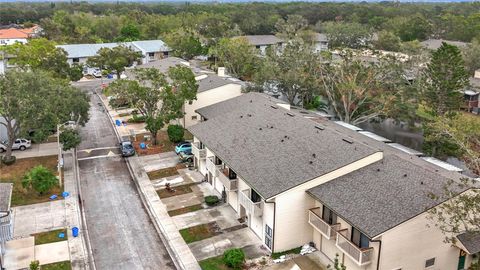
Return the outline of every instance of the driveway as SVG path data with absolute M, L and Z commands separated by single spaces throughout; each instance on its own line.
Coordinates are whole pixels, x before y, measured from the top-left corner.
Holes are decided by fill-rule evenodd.
M 92 94 L 91 101 L 90 121 L 81 130 L 82 142 L 79 148 L 79 156 L 84 157 L 79 160 L 82 201 L 85 211 L 86 219 L 95 262 L 97 269 L 174 269 L 172 261 L 168 254 L 143 206 L 123 158 L 117 156 L 117 152 L 113 150 L 118 143 L 108 118 L 100 104 L 100 100 L 97 96 Z M 88 91 L 100 85 L 93 82 L 75 84 L 76 86 Z
M 52 143 L 32 144 L 31 148 L 21 151 L 17 150 L 13 151 L 13 155 L 18 159 L 36 157 L 58 155 L 59 150 L 58 145 L 56 142 Z
M 67 226 L 66 220 L 65 201 L 62 199 L 54 201 L 29 205 L 13 207 L 14 225 L 14 238 L 30 236 L 32 234 L 63 228 Z

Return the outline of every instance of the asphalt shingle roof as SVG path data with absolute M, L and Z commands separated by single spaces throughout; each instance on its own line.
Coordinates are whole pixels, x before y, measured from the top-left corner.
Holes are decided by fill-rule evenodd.
M 371 155 L 379 151 L 359 142 L 347 143 L 348 138 L 332 129 L 315 128 L 318 124 L 305 118 L 299 113 L 292 112 L 275 105 L 272 99 L 258 93 L 248 93 L 241 96 L 216 104 L 214 111 L 221 114 L 188 128 L 191 133 L 198 138 L 256 191 L 265 199 L 270 198 L 298 185 Z M 223 113 L 227 108 L 228 104 L 236 104 L 235 109 L 227 113 Z
M 467 250 L 469 254 L 475 254 L 480 252 L 480 233 L 469 233 L 465 232 L 457 236 L 457 238 L 461 243 Z
M 96 55 L 98 51 L 102 48 L 113 48 L 122 45 L 129 47 L 136 51 L 152 52 L 163 51 L 169 51 L 171 50 L 163 41 L 159 40 L 148 40 L 144 41 L 127 42 L 111 43 L 106 43 L 84 44 L 74 44 L 58 45 L 57 47 L 61 48 L 65 50 L 69 58 L 74 58 L 91 57 Z
M 273 35 L 247 35 L 245 36 L 238 36 L 235 38 L 245 38 L 250 44 L 254 46 L 267 45 L 272 45 L 280 43 L 284 42 L 283 41 L 283 40 Z
M 0 183 L 0 212 L 6 212 L 10 210 L 11 195 L 12 195 L 13 184 L 11 183 Z
M 443 176 L 432 170 L 392 153 L 386 152 L 382 160 L 306 191 L 311 195 L 368 236 L 372 238 L 416 216 L 437 205 L 436 201 L 432 200 L 428 195 L 432 193 L 439 195 L 443 194 L 443 189 L 449 178 Z

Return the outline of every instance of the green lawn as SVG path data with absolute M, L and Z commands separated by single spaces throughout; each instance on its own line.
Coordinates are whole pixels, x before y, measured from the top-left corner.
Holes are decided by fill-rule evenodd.
M 169 168 L 165 168 L 148 172 L 147 173 L 148 176 L 150 180 L 154 180 L 157 179 L 171 176 L 176 175 L 178 175 L 178 172 L 176 167 L 167 167 Z
M 193 191 L 191 187 L 192 185 L 196 185 L 196 183 L 191 183 L 182 185 L 178 186 L 175 186 L 171 188 L 175 191 L 174 192 L 168 191 L 165 189 L 158 190 L 157 193 L 161 199 L 179 195 L 187 194 L 188 193 L 192 193 Z
M 58 230 L 57 230 L 35 234 L 31 235 L 35 237 L 35 245 L 39 245 L 44 244 L 56 242 L 67 240 L 67 238 L 68 238 L 66 229 L 60 229 Z M 59 239 L 58 234 L 62 232 L 66 233 L 64 238 L 60 238 Z
M 272 258 L 274 259 L 278 259 L 280 256 L 290 254 L 299 254 L 301 250 L 302 247 L 301 246 L 290 250 L 285 251 L 276 253 L 272 253 Z
M 199 225 L 183 229 L 179 231 L 181 235 L 184 239 L 187 244 L 209 238 L 219 234 L 218 227 L 215 222 L 211 222 L 211 223 Z
M 25 205 L 49 201 L 49 197 L 53 194 L 59 195 L 63 190 L 58 186 L 54 187 L 51 191 L 41 195 L 37 192 L 33 190 L 28 190 L 23 188 L 22 183 L 23 178 L 26 173 L 35 166 L 42 165 L 47 168 L 56 173 L 57 171 L 57 155 L 47 156 L 29 158 L 17 159 L 15 163 L 9 166 L 0 163 L 0 182 L 5 183 L 13 183 L 13 187 L 11 203 L 12 206 L 16 206 Z
M 44 265 L 41 266 L 41 269 L 44 270 L 71 270 L 71 262 L 69 261 L 63 261 L 65 262 L 60 262 Z
M 180 215 L 185 213 L 197 211 L 203 209 L 202 205 L 200 204 L 196 204 L 198 205 L 194 205 L 177 209 L 169 211 L 168 212 L 169 215 L 172 216 Z
M 211 258 L 199 262 L 200 266 L 202 269 L 203 270 L 230 270 L 231 268 L 225 265 L 224 261 L 223 260 L 223 255 L 220 256 Z

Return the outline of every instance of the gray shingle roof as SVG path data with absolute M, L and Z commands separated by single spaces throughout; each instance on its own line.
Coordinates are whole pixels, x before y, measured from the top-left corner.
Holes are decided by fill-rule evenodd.
M 11 195 L 12 195 L 13 184 L 11 183 L 0 183 L 0 212 L 6 212 L 10 210 Z
M 245 36 L 238 36 L 235 38 L 245 38 L 250 44 L 254 46 L 267 45 L 272 45 L 280 43 L 284 42 L 283 41 L 283 40 L 273 35 L 247 35 Z
M 327 35 L 326 35 L 322 33 L 315 33 L 315 40 L 318 42 L 328 42 L 328 38 Z
M 457 236 L 457 238 L 466 249 L 469 254 L 475 254 L 480 252 L 480 233 L 469 233 L 465 232 Z
M 421 43 L 423 46 L 424 47 L 431 50 L 435 50 L 439 48 L 441 46 L 442 42 L 446 42 L 447 44 L 456 46 L 460 48 L 464 47 L 468 45 L 469 44 L 464 42 L 458 41 L 454 41 L 438 39 L 430 39 L 428 40 L 422 41 Z
M 58 45 L 57 47 L 61 48 L 65 50 L 69 58 L 76 58 L 91 57 L 96 55 L 98 51 L 102 48 L 112 48 L 116 47 L 120 45 L 124 45 L 131 48 L 136 51 L 152 52 L 163 51 L 169 51 L 171 50 L 163 41 L 159 40 L 150 40 L 146 41 L 125 42 L 113 43 L 107 43 L 85 44 L 74 44 Z
M 438 204 L 428 196 L 431 192 L 435 194 L 443 194 L 443 188 L 449 179 L 432 170 L 392 153 L 386 152 L 383 160 L 308 190 L 308 193 L 338 214 L 338 215 L 357 228 L 369 237 L 372 238 L 428 210 Z
M 188 128 L 191 133 L 198 138 L 266 200 L 289 189 L 375 153 L 378 151 L 359 142 L 349 143 L 343 140 L 345 136 L 332 129 L 317 130 L 318 124 L 305 118 L 301 114 L 286 110 L 278 106 L 263 94 L 255 93 L 248 93 L 236 98 L 231 99 L 219 106 L 221 112 L 225 110 L 225 104 L 236 104 L 236 108 L 230 112 L 214 117 Z
M 234 79 L 230 77 L 221 77 L 217 75 L 212 71 L 207 71 L 194 68 L 190 66 L 188 61 L 180 58 L 174 57 L 168 57 L 163 59 L 157 60 L 144 64 L 136 66 L 135 68 L 156 68 L 162 73 L 166 74 L 170 67 L 174 67 L 178 65 L 190 67 L 196 76 L 204 75 L 205 77 L 196 81 L 199 87 L 197 91 L 199 93 L 214 89 L 225 85 L 232 84 L 237 84 L 241 85 L 244 83 L 242 81 Z M 134 78 L 133 69 L 127 69 L 125 72 L 128 78 Z
M 212 118 L 220 115 L 224 115 L 233 111 L 239 110 L 243 109 L 243 106 L 251 100 L 253 95 L 257 99 L 266 99 L 266 102 L 270 102 L 272 105 L 277 104 L 286 104 L 284 101 L 271 97 L 265 94 L 257 93 L 250 93 L 247 95 L 243 95 L 221 102 L 204 107 L 198 109 L 195 111 L 206 119 L 212 119 Z

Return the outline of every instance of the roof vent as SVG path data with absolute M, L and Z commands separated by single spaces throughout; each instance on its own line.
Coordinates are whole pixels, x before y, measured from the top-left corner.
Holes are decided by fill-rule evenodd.
M 407 177 L 407 174 L 402 175 L 405 177 Z
M 345 138 L 342 139 L 342 140 L 350 144 L 353 144 L 353 141 L 349 139 Z
M 422 181 L 419 183 L 422 185 L 424 185 L 424 182 Z
M 254 101 L 250 100 L 250 104 L 251 103 Z
M 252 114 L 247 114 L 248 117 L 252 117 Z
M 274 125 L 270 126 L 270 130 L 271 129 L 275 128 L 272 126 Z
M 278 109 L 278 107 L 273 105 L 271 105 L 271 108 L 276 109 Z
M 262 130 L 261 126 L 259 129 L 260 130 Z
M 319 130 L 324 130 L 324 127 L 323 127 L 316 125 L 315 128 Z
M 240 118 L 243 118 L 243 115 L 240 115 Z
M 377 168 L 377 172 L 380 172 L 380 168 Z
M 313 164 L 313 161 L 309 161 L 309 164 Z
M 287 112 L 286 114 L 292 117 L 294 116 L 294 114 Z
M 284 142 L 283 138 L 282 140 L 281 138 L 281 142 Z
M 314 152 L 312 155 L 313 158 L 316 158 L 316 154 Z

